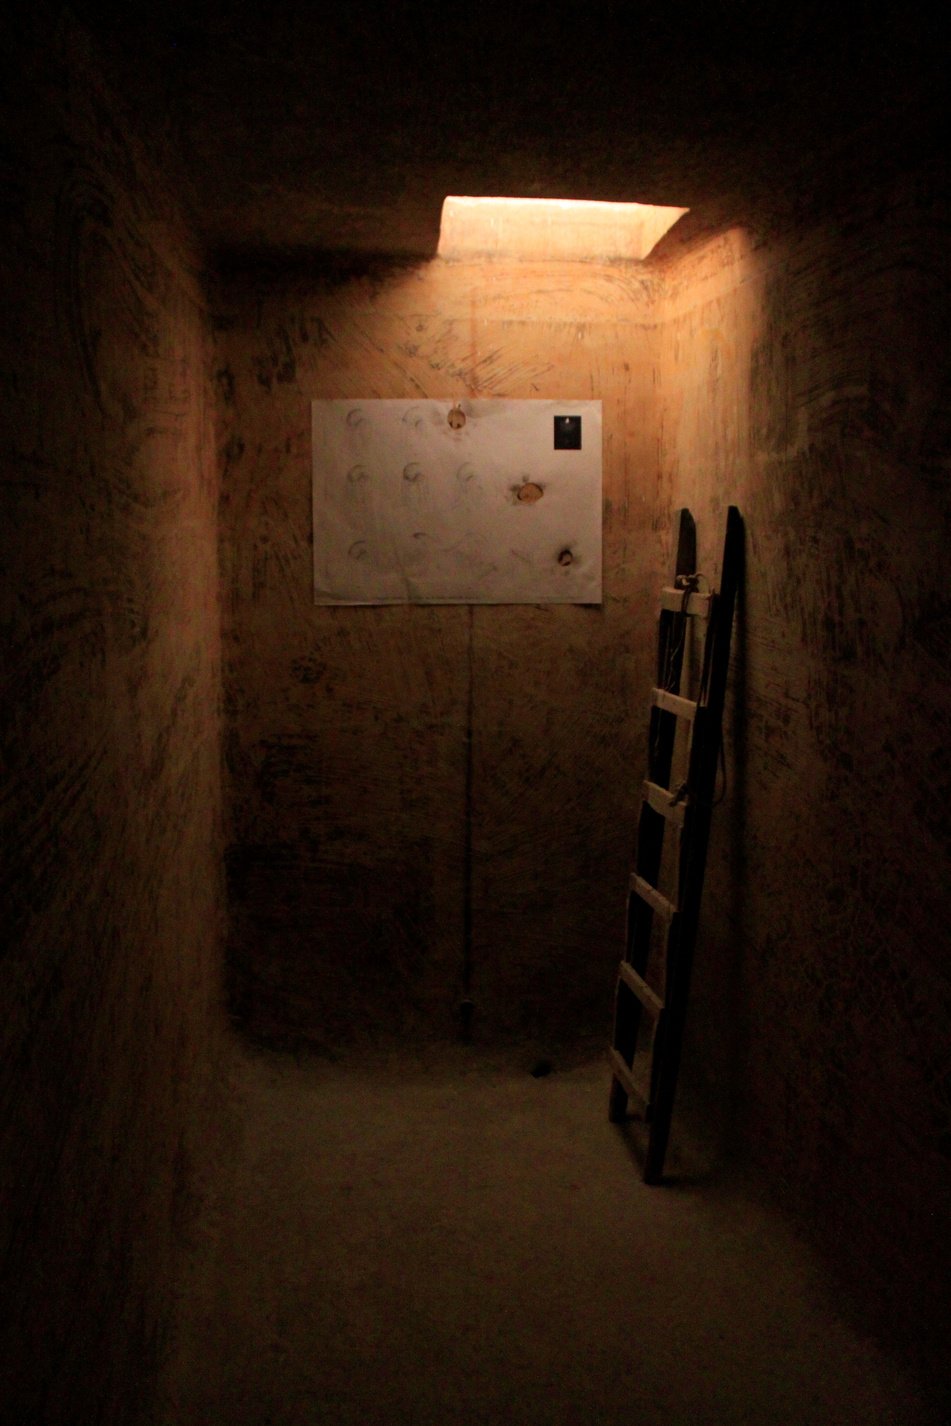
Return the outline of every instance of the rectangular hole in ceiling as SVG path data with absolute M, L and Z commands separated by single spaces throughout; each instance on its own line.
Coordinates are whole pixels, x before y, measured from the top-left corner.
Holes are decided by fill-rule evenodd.
M 501 255 L 532 259 L 617 259 L 642 260 L 687 209 L 679 207 L 580 200 L 447 196 L 443 203 L 438 252 L 440 256 Z

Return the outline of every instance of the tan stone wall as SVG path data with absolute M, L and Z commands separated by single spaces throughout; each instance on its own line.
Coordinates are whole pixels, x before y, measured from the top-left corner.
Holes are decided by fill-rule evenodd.
M 149 1399 L 148 1380 L 169 1314 L 175 1242 L 191 1201 L 199 1101 L 215 1045 L 222 925 L 218 611 L 215 543 L 217 483 L 204 308 L 171 196 L 130 132 L 126 116 L 99 79 L 95 57 L 72 26 L 38 12 L 4 48 L 9 142 L 17 165 L 5 181 L 2 370 L 4 641 L 2 849 L 5 947 L 0 964 L 0 1234 L 4 1420 L 132 1422 Z
M 314 396 L 600 395 L 605 401 L 605 610 L 475 609 L 473 619 L 473 983 L 477 1033 L 549 1036 L 606 1026 L 643 745 L 657 584 L 669 567 L 677 509 L 688 504 L 699 522 L 701 568 L 716 580 L 727 503 L 738 503 L 747 524 L 747 565 L 729 691 L 727 797 L 716 818 L 685 1065 L 683 1106 L 716 1125 L 724 1146 L 764 1171 L 885 1323 L 944 1300 L 949 1108 L 943 1047 L 949 999 L 943 914 L 946 895 L 947 610 L 941 576 L 947 512 L 941 462 L 948 416 L 940 359 L 947 311 L 925 179 L 794 225 L 734 224 L 666 250 L 650 268 L 461 262 L 304 281 L 233 275 L 223 302 L 220 385 L 227 396 L 224 562 L 228 609 L 229 762 L 232 783 L 233 993 L 246 1025 L 266 1038 L 334 1046 L 368 1027 L 449 1033 L 462 987 L 468 614 L 462 609 L 315 610 L 310 604 L 308 401 Z M 918 1343 L 935 1364 L 937 1340 L 923 1330 Z
M 951 997 L 947 926 L 948 863 L 949 609 L 944 571 L 949 518 L 946 458 L 951 411 L 946 381 L 948 309 L 940 215 L 926 174 L 781 233 L 735 227 L 666 262 L 660 349 L 661 512 L 689 503 L 698 517 L 703 568 L 716 566 L 726 504 L 737 503 L 746 521 L 748 565 L 736 636 L 727 725 L 729 796 L 715 819 L 702 947 L 698 957 L 687 1075 L 738 1151 L 759 1168 L 876 1307 L 879 1326 L 941 1361 L 943 1326 L 951 1314 L 947 1221 L 951 1221 L 951 1101 L 947 1033 Z
M 255 1034 L 331 1046 L 390 1026 L 453 1035 L 464 986 L 466 833 L 471 816 L 472 995 L 477 1036 L 606 1034 L 624 906 L 625 872 L 645 723 L 629 711 L 645 699 L 656 480 L 650 289 L 633 265 L 434 262 L 418 267 L 280 281 L 235 275 L 223 291 L 219 382 L 226 404 L 223 537 L 231 827 L 232 951 L 235 1006 Z M 605 589 L 604 607 L 316 608 L 312 605 L 310 401 L 318 397 L 412 397 L 600 397 L 604 403 Z M 471 806 L 466 803 L 466 727 L 470 684 L 473 719 Z
M 686 503 L 698 519 L 702 569 L 715 578 L 726 507 L 738 503 L 747 525 L 747 575 L 737 623 L 727 728 L 728 797 L 716 817 L 684 1072 L 685 1104 L 717 1119 L 725 1145 L 759 1169 L 863 1293 L 871 1319 L 940 1370 L 948 1301 L 949 1143 L 947 897 L 948 713 L 946 212 L 935 199 L 937 175 L 873 182 L 837 207 L 834 172 L 824 176 L 822 215 L 774 182 L 784 220 L 739 220 L 691 241 L 668 241 L 654 264 L 458 262 L 224 274 L 213 301 L 219 332 L 211 355 L 194 260 L 160 164 L 141 150 L 79 36 L 39 15 L 16 40 L 22 71 L 8 89 L 2 382 L 5 576 L 3 879 L 11 944 L 1 964 L 0 1152 L 14 1398 L 23 1420 L 132 1420 L 166 1320 L 176 1231 L 193 1187 L 197 1102 L 217 1047 L 222 891 L 217 552 L 224 609 L 232 1007 L 253 1036 L 332 1050 L 365 1034 L 455 1035 L 465 982 L 467 838 L 471 838 L 471 986 L 477 1040 L 520 1035 L 543 1045 L 607 1029 L 641 770 L 658 585 L 669 568 L 676 511 Z M 310 402 L 313 397 L 600 397 L 605 403 L 605 602 L 603 607 L 316 609 L 311 602 Z M 465 734 L 471 694 L 473 757 L 468 801 Z

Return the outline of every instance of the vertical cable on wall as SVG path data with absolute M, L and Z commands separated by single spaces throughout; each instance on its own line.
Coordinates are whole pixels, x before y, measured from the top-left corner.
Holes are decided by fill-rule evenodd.
M 465 734 L 464 855 L 463 878 L 463 949 L 462 982 L 463 997 L 460 1006 L 462 1038 L 469 1041 L 474 1005 L 471 998 L 472 978 L 472 933 L 473 929 L 472 902 L 472 853 L 473 745 L 473 671 L 474 607 L 470 604 L 467 608 L 467 650 L 466 659 L 467 677 Z

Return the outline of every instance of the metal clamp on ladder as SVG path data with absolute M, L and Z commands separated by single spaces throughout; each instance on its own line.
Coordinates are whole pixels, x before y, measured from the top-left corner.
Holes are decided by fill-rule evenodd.
M 609 1115 L 612 1122 L 625 1122 L 632 1099 L 649 1130 L 643 1179 L 649 1183 L 659 1182 L 663 1174 L 679 1068 L 691 969 L 696 940 L 721 739 L 722 719 L 735 601 L 742 562 L 743 524 L 736 506 L 728 510 L 719 592 L 701 590 L 696 568 L 696 528 L 688 510 L 681 511 L 673 586 L 661 591 L 656 685 L 651 694 L 647 779 L 643 783 L 634 866 L 628 895 L 627 950 L 618 970 L 613 1043 L 609 1053 L 612 1075 Z M 690 625 L 703 634 L 699 670 L 695 697 L 685 696 L 682 685 Z M 686 765 L 686 776 L 677 787 L 671 787 L 675 756 Z M 644 1054 L 640 1048 L 645 1015 L 653 1031 Z M 654 921 L 658 924 L 660 949 L 651 956 Z M 673 835 L 665 857 L 665 834 L 670 827 Z M 660 890 L 661 876 L 673 890 Z

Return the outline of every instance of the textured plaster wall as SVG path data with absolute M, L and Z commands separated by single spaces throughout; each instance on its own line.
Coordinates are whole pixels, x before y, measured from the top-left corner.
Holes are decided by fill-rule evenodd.
M 221 290 L 217 380 L 222 407 L 223 527 L 233 1006 L 248 1030 L 268 1040 L 333 1048 L 369 1030 L 451 1031 L 463 987 L 466 817 L 471 814 L 472 992 L 477 1036 L 606 1033 L 640 775 L 658 584 L 670 567 L 677 509 L 687 504 L 698 519 L 701 568 L 716 581 L 727 504 L 738 503 L 747 524 L 746 582 L 738 613 L 727 723 L 727 799 L 716 815 L 684 1070 L 684 1104 L 719 1128 L 725 1147 L 759 1170 L 865 1298 L 869 1320 L 941 1375 L 947 1300 L 951 1168 L 947 1030 L 951 1000 L 947 954 L 948 608 L 942 572 L 947 540 L 947 277 L 932 179 L 926 172 L 799 214 L 671 235 L 651 266 L 453 262 L 302 280 L 233 273 Z M 601 396 L 605 403 L 605 609 L 315 609 L 310 602 L 309 402 L 314 396 Z M 466 805 L 465 734 L 471 687 L 473 740 L 471 806 Z
M 5 1421 L 134 1422 L 148 1403 L 148 1384 L 170 1307 L 175 1241 L 188 1217 L 204 1078 L 216 1043 L 222 913 L 215 452 L 203 305 L 171 196 L 98 75 L 95 58 L 74 27 L 41 9 L 3 29 L 6 84 L 3 232 L 4 321 L 0 335 L 3 522 L 2 879 L 6 929 L 0 968 L 0 1380 Z
M 947 1323 L 951 1320 L 951 1085 L 948 1043 L 951 997 L 947 920 L 949 759 L 948 436 L 949 302 L 945 212 L 927 171 L 779 231 L 733 228 L 665 262 L 658 410 L 662 472 L 659 514 L 689 503 L 698 517 L 703 568 L 716 565 L 726 503 L 739 504 L 747 527 L 746 585 L 737 625 L 728 727 L 729 797 L 715 820 L 703 943 L 698 959 L 686 1074 L 733 1135 L 733 1146 L 757 1166 L 876 1307 L 877 1325 L 946 1372 Z
M 628 829 L 642 762 L 643 719 L 629 717 L 646 695 L 655 539 L 650 531 L 657 484 L 648 285 L 635 266 L 435 261 L 426 265 L 292 282 L 238 273 L 222 288 L 218 382 L 223 409 L 223 544 L 232 918 L 231 963 L 234 1008 L 251 1032 L 284 1043 L 298 1039 L 329 1047 L 387 1028 L 454 1035 L 465 984 L 467 823 L 471 839 L 471 994 L 477 1038 L 523 1033 L 541 1040 L 606 1029 L 623 921 Z M 464 397 L 601 397 L 604 403 L 605 598 L 603 607 L 460 607 L 316 608 L 312 605 L 310 403 L 314 397 Z M 467 801 L 466 738 L 472 700 L 472 777 Z
M 143 153 L 78 34 L 43 13 L 3 39 L 14 60 L 3 154 L 5 322 L 0 341 L 4 516 L 3 883 L 9 929 L 0 969 L 0 1162 L 4 1388 L 20 1420 L 134 1421 L 168 1316 L 176 1238 L 188 1216 L 204 1091 L 217 1049 L 224 858 L 230 890 L 230 993 L 233 1012 L 254 1037 L 332 1050 L 368 1033 L 453 1034 L 468 990 L 477 1040 L 519 1035 L 544 1045 L 607 1029 L 641 770 L 658 584 L 669 568 L 676 511 L 687 504 L 698 519 L 701 567 L 715 579 L 726 504 L 738 503 L 747 524 L 747 571 L 736 630 L 727 730 L 728 797 L 716 817 L 684 1072 L 685 1101 L 717 1121 L 727 1145 L 759 1170 L 858 1287 L 877 1325 L 946 1376 L 951 1188 L 947 903 L 948 705 L 948 216 L 926 171 L 799 212 L 668 241 L 654 264 L 454 262 L 299 273 L 228 272 L 215 292 L 216 349 L 162 162 Z M 310 401 L 315 397 L 601 397 L 605 424 L 605 607 L 315 609 L 311 601 Z M 221 827 L 217 558 L 225 625 L 227 828 Z

